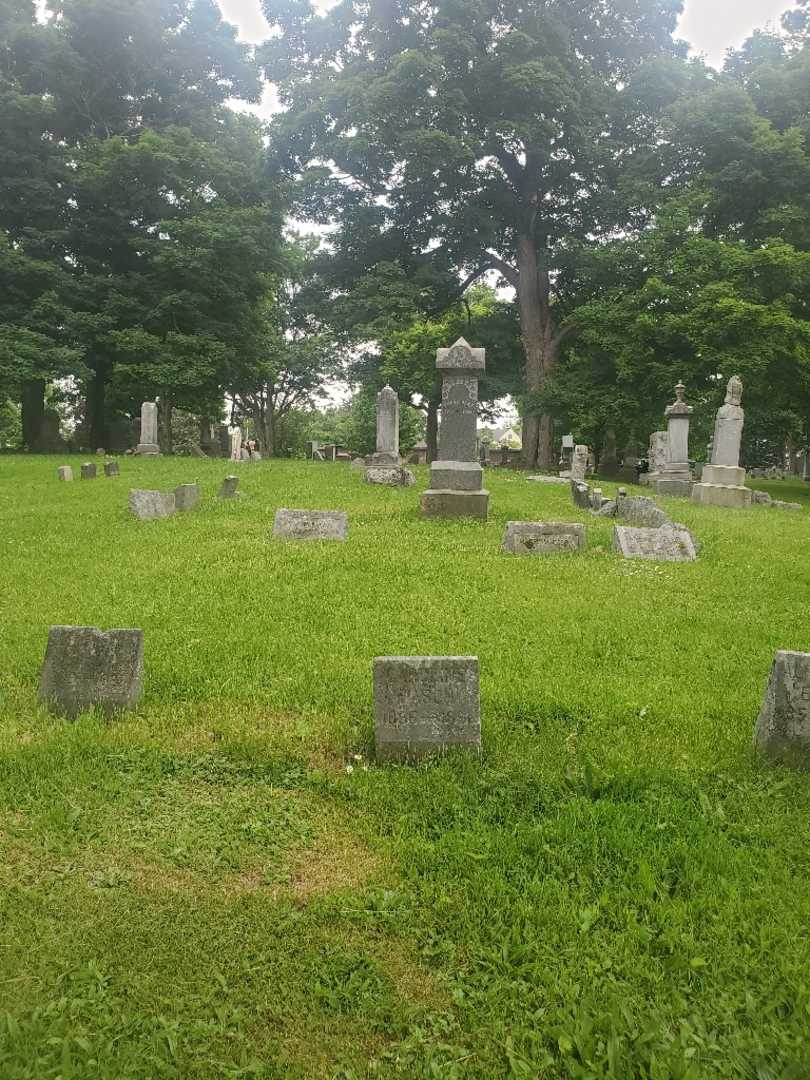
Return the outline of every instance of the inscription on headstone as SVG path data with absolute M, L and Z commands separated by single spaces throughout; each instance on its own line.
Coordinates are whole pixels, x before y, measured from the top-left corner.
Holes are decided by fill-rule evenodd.
M 346 512 L 335 511 L 299 510 L 282 508 L 276 511 L 274 523 L 273 536 L 278 539 L 346 541 L 348 537 L 348 520 Z
M 583 524 L 527 522 L 508 522 L 502 544 L 502 551 L 509 554 L 526 555 L 543 555 L 577 551 L 586 547 L 586 530 Z
M 658 528 L 637 528 L 626 526 L 616 526 L 614 530 L 614 550 L 622 554 L 624 558 L 654 561 L 671 561 L 676 562 L 695 561 L 697 554 L 692 536 L 688 530 L 670 526 Z
M 136 629 L 115 629 L 105 632 L 93 627 L 52 626 L 49 631 L 48 642 L 39 684 L 39 700 L 47 704 L 50 711 L 73 718 L 92 705 L 107 713 L 134 708 L 141 697 L 143 681 L 143 631 Z

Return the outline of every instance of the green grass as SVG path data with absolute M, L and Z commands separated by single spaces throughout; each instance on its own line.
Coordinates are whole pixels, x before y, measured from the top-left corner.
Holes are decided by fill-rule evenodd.
M 214 497 L 227 462 L 121 459 L 121 478 L 59 484 L 55 458 L 0 459 L 0 1078 L 125 1078 L 497 1077 L 802 1080 L 810 1074 L 810 779 L 754 759 L 750 738 L 775 649 L 810 650 L 810 515 L 760 508 L 738 512 L 667 503 L 704 544 L 699 562 L 683 565 L 624 562 L 611 552 L 611 525 L 574 510 L 567 489 L 528 483 L 521 474 L 490 470 L 491 517 L 487 524 L 419 519 L 417 491 L 366 486 L 348 466 L 274 462 L 239 466 L 246 499 L 221 503 Z M 475 654 L 480 657 L 484 751 L 479 761 L 460 754 L 419 768 L 373 766 L 371 658 L 391 654 Z M 72 723 L 49 717 L 36 703 L 37 679 L 50 623 L 144 628 L 147 684 L 139 711 L 109 724 L 90 713 Z M 520 560 L 498 553 L 506 520 L 587 520 L 590 549 L 582 555 Z M 346 509 L 351 519 L 347 544 L 276 543 L 269 536 L 279 506 Z M 167 488 L 195 478 L 205 489 L 202 511 L 159 522 L 137 523 L 125 509 L 128 486 Z M 773 496 L 809 504 L 810 485 L 769 484 Z

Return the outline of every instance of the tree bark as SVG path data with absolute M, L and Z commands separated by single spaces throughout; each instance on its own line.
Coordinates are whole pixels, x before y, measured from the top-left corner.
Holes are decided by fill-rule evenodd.
M 31 451 L 36 451 L 42 432 L 44 413 L 45 380 L 25 380 L 22 387 L 21 404 L 22 438 L 23 446 Z
M 173 403 L 170 397 L 166 394 L 161 394 L 159 398 L 158 419 L 158 439 L 160 446 L 161 452 L 169 455 L 173 453 L 172 421 L 173 407 Z
M 539 266 L 537 244 L 531 235 L 523 234 L 518 237 L 517 252 L 517 291 L 525 359 L 525 384 L 529 402 L 523 419 L 522 442 L 522 455 L 525 467 L 553 470 L 553 421 L 549 415 L 537 412 L 532 400 L 541 390 L 557 364 L 559 349 L 551 312 L 549 275 L 547 271 Z
M 438 459 L 438 433 L 439 429 L 438 420 L 438 411 L 440 402 L 434 398 L 428 399 L 427 410 L 426 439 L 427 449 L 427 461 L 429 464 Z
M 103 359 L 95 358 L 93 362 L 93 374 L 87 389 L 87 425 L 90 449 L 107 448 L 106 400 L 106 388 L 109 371 L 108 365 Z

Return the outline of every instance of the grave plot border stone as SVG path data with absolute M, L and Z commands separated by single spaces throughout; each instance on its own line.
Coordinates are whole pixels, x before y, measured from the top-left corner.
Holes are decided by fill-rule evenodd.
M 343 511 L 325 511 L 281 508 L 276 511 L 272 535 L 274 539 L 308 541 L 336 541 L 345 542 L 348 538 L 348 514 Z
M 634 559 L 651 561 L 684 562 L 695 561 L 698 556 L 692 534 L 686 529 L 678 528 L 670 524 L 656 529 L 650 528 L 639 528 L 618 525 L 614 527 L 613 548 L 626 559 Z
M 584 549 L 588 543 L 585 525 L 577 523 L 511 522 L 507 524 L 501 547 L 502 553 L 515 555 L 538 556 L 571 553 Z

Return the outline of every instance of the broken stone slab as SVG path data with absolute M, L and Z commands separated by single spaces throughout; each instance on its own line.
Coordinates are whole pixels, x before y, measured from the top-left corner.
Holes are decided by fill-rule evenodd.
M 616 526 L 614 530 L 614 550 L 618 552 L 626 559 L 680 562 L 693 561 L 698 557 L 691 533 L 687 530 L 680 530 L 669 525 L 658 529 L 623 526 Z
M 104 463 L 104 473 L 106 477 L 116 477 L 120 475 L 119 465 L 117 461 L 110 461 Z
M 669 516 L 656 504 L 652 498 L 644 496 L 620 496 L 617 500 L 616 516 L 625 521 L 630 525 L 637 527 L 658 528 L 670 522 Z
M 181 484 L 176 488 L 174 493 L 175 501 L 175 509 L 179 512 L 185 512 L 197 510 L 201 504 L 201 489 L 199 484 L 195 483 Z
M 378 762 L 412 762 L 457 747 L 479 751 L 481 746 L 479 673 L 479 658 L 471 656 L 410 656 L 375 657 L 373 665 L 375 749 Z
M 544 555 L 578 551 L 586 547 L 587 540 L 585 526 L 577 523 L 508 522 L 502 543 L 501 551 L 505 553 L 520 555 Z
M 810 768 L 810 654 L 790 651 L 777 651 L 754 733 L 754 748 L 774 759 L 796 767 Z
M 58 480 L 66 482 L 70 482 L 74 480 L 72 466 L 62 466 L 57 469 Z
M 599 517 L 615 517 L 617 512 L 617 499 L 605 501 L 598 511 L 593 511 L 594 514 Z
M 95 463 L 89 462 L 81 465 L 80 475 L 82 480 L 96 478 L 97 474 L 97 467 Z
M 129 510 L 140 520 L 150 520 L 167 518 L 173 515 L 175 511 L 175 494 L 151 490 L 131 489 L 129 493 Z
M 542 475 L 535 475 L 527 477 L 527 481 L 556 485 L 561 485 L 566 486 L 569 482 L 569 477 Z
M 754 504 L 771 505 L 773 501 L 771 496 L 768 492 L 762 491 L 754 490 L 751 492 L 752 496 L 752 501 Z
M 769 505 L 773 507 L 781 510 L 798 511 L 802 511 L 802 504 L 795 502 L 789 502 L 778 500 L 772 500 Z
M 365 468 L 365 474 L 364 478 L 367 483 L 388 486 L 412 486 L 415 482 L 415 476 L 410 470 L 402 466 L 370 465 Z
M 278 539 L 346 541 L 348 537 L 348 518 L 345 512 L 335 511 L 296 510 L 283 508 L 276 511 L 274 522 L 273 537 Z
M 224 480 L 219 491 L 218 496 L 223 499 L 238 498 L 243 497 L 243 494 L 237 490 L 239 483 L 239 477 L 234 475 L 229 475 Z
M 38 699 L 53 713 L 73 718 L 86 709 L 94 706 L 108 714 L 134 708 L 141 697 L 143 685 L 143 631 L 138 629 L 114 629 L 104 632 L 95 627 L 53 626 L 49 630 L 48 642 L 40 678 Z

